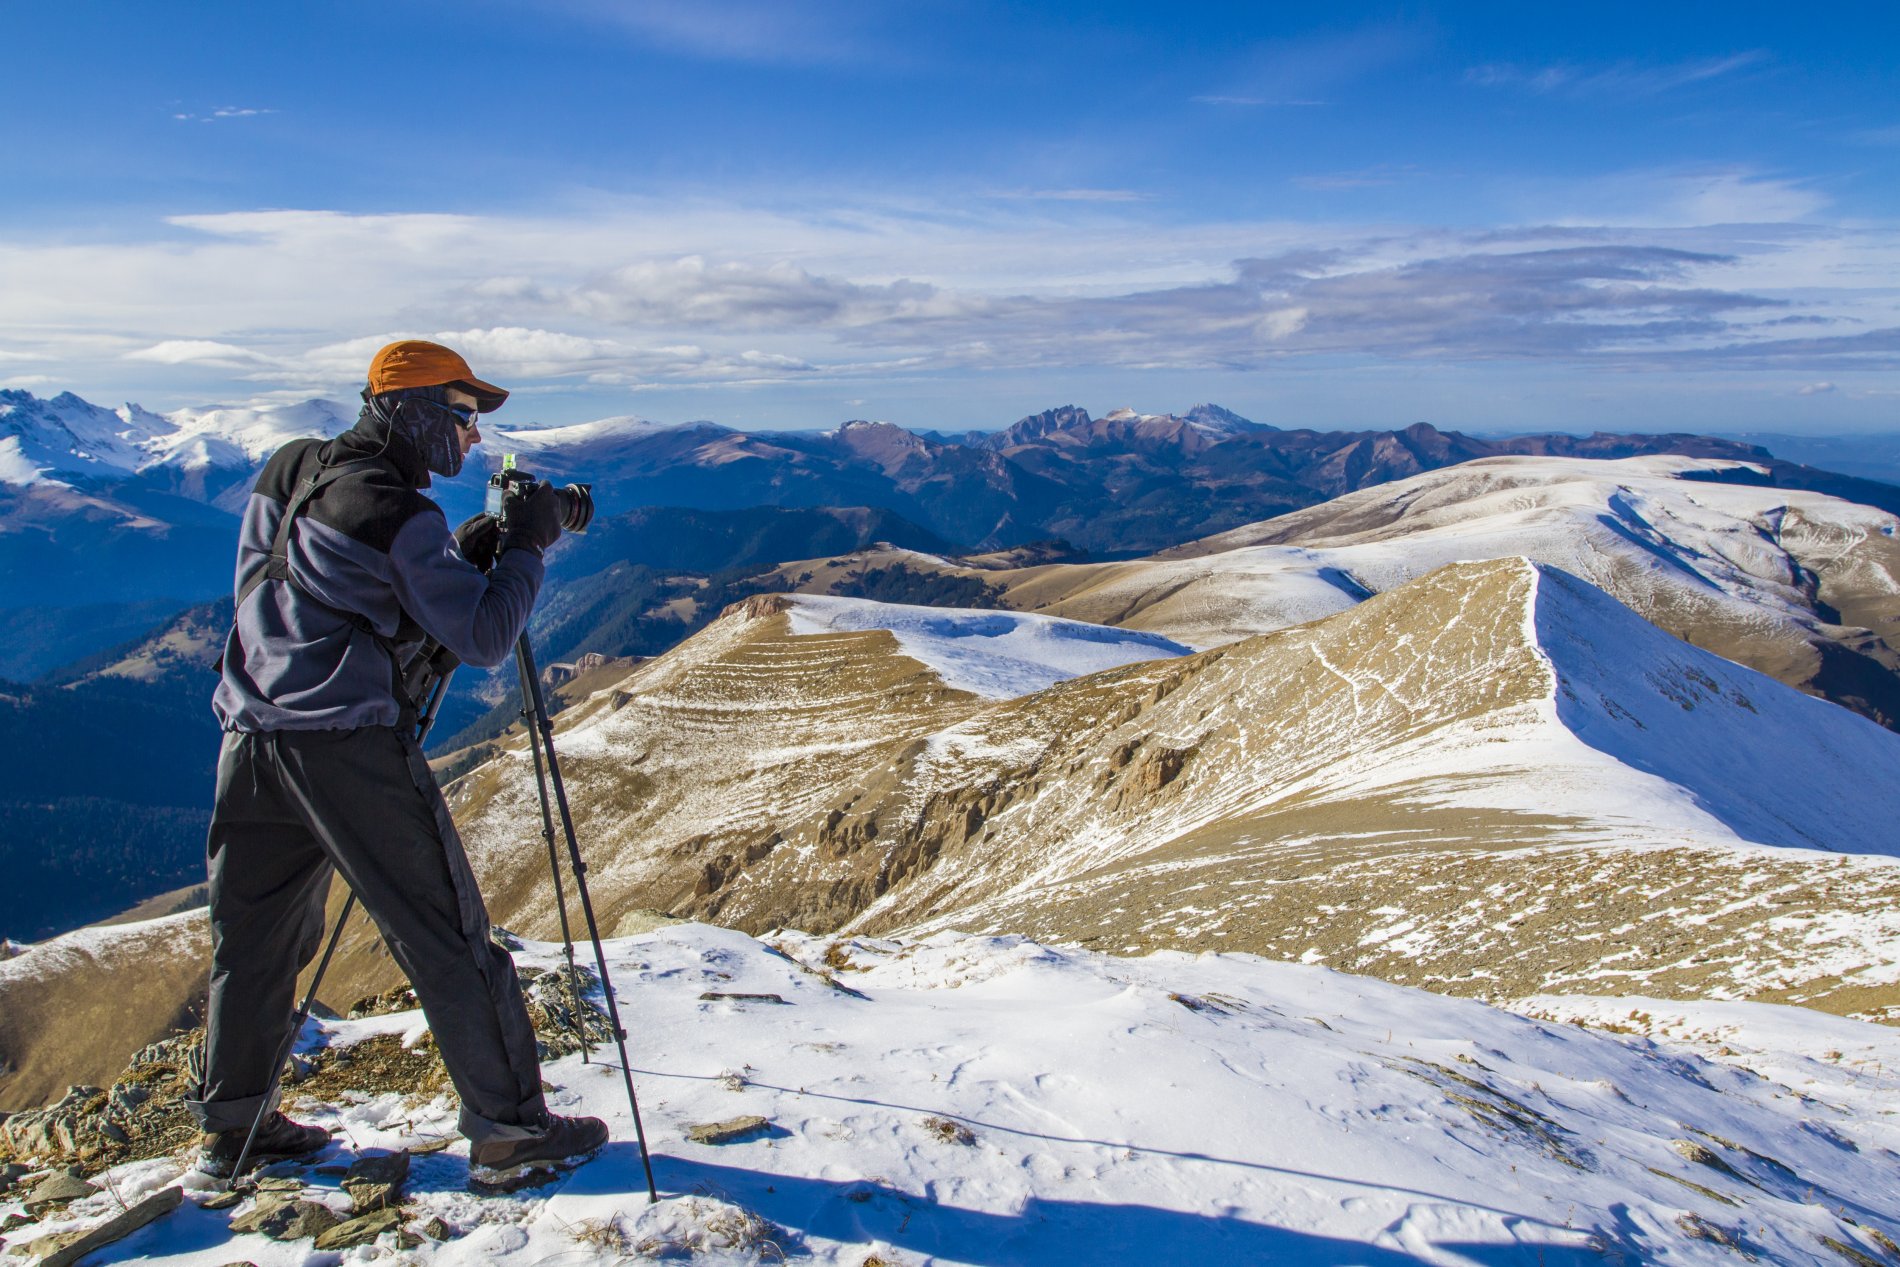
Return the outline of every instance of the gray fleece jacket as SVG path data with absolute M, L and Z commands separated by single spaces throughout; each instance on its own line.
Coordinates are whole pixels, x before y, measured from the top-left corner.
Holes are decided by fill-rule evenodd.
M 229 637 L 212 708 L 226 731 L 322 730 L 395 725 L 405 714 L 388 648 L 341 613 L 358 613 L 382 636 L 406 647 L 430 635 L 465 663 L 487 667 L 506 659 L 530 616 L 544 573 L 542 560 L 532 549 L 507 550 L 487 575 L 461 557 L 441 509 L 420 492 L 431 479 L 415 446 L 367 409 L 353 429 L 327 442 L 306 439 L 285 445 L 266 463 L 243 513 L 236 570 L 237 591 L 268 562 L 275 533 L 292 496 L 299 466 L 313 447 L 328 465 L 373 457 L 321 489 L 294 523 L 287 553 L 295 585 L 267 578 L 241 602 Z

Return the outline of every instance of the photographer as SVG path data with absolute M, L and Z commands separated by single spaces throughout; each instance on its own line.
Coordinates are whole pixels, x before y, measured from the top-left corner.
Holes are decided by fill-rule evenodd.
M 327 442 L 301 439 L 279 449 L 264 467 L 244 512 L 236 571 L 238 603 L 213 704 L 224 731 L 208 845 L 213 952 L 204 1068 L 191 1106 L 204 1131 L 199 1169 L 231 1178 L 253 1121 L 263 1111 L 251 1162 L 314 1154 L 330 1141 L 327 1131 L 294 1123 L 266 1101 L 291 1018 L 296 974 L 316 955 L 333 868 L 358 896 L 414 988 L 461 1102 L 460 1122 L 477 1176 L 581 1157 L 601 1147 L 608 1133 L 599 1119 L 553 1117 L 544 1106 L 535 1040 L 509 955 L 490 942 L 487 914 L 456 829 L 416 737 L 417 710 L 403 688 L 404 667 L 427 638 L 460 662 L 491 667 L 509 656 L 529 617 L 543 578 L 542 554 L 561 534 L 561 505 L 548 484 L 512 496 L 498 540 L 495 519 L 480 516 L 452 534 L 439 507 L 422 494 L 434 476 L 454 477 L 479 440 L 478 415 L 500 407 L 508 393 L 476 378 L 461 355 L 436 343 L 406 340 L 382 348 L 371 362 L 362 413 L 353 429 Z

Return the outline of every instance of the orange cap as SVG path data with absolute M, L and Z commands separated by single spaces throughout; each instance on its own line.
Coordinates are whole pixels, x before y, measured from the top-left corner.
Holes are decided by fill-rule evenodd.
M 369 368 L 368 389 L 371 396 L 405 388 L 454 384 L 465 388 L 477 397 L 479 412 L 492 413 L 504 403 L 510 393 L 505 390 L 476 378 L 465 359 L 451 348 L 424 340 L 405 340 L 389 344 L 376 353 Z

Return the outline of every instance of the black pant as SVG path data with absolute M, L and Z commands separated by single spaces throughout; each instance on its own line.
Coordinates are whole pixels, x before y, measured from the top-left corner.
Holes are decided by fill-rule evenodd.
M 416 742 L 389 726 L 346 730 L 226 733 L 221 751 L 208 849 L 213 950 L 205 1066 L 198 1100 L 188 1102 L 207 1132 L 248 1128 L 265 1095 L 294 1011 L 295 975 L 314 958 L 323 937 L 325 898 L 333 866 L 357 895 L 415 990 L 462 1104 L 460 1129 L 473 1140 L 515 1135 L 545 1116 L 535 1042 L 510 956 L 490 942 L 486 910 L 446 804 Z

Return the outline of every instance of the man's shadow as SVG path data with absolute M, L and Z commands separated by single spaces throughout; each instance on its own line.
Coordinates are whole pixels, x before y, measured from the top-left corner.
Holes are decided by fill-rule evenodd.
M 1072 1263 L 1096 1267 L 1276 1263 L 1316 1267 L 1414 1267 L 1427 1261 L 1410 1253 L 1238 1217 L 1190 1213 L 1147 1205 L 1030 1198 L 1016 1212 L 1004 1214 L 949 1206 L 863 1180 L 837 1181 L 780 1175 L 708 1162 L 655 1156 L 655 1172 L 663 1195 L 697 1193 L 729 1200 L 794 1233 L 849 1243 L 881 1242 L 903 1251 L 992 1267 L 1040 1267 Z M 1603 1267 L 1605 1251 L 1584 1244 L 1530 1243 L 1513 1240 L 1485 1243 L 1438 1243 L 1434 1246 L 1478 1264 L 1541 1264 L 1546 1267 Z M 614 1142 L 563 1187 L 574 1196 L 643 1192 L 645 1187 L 636 1145 Z M 1523 1218 L 1525 1231 L 1546 1231 L 1554 1241 L 1561 1229 Z M 780 1247 L 795 1253 L 796 1243 Z

